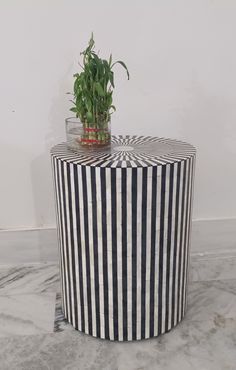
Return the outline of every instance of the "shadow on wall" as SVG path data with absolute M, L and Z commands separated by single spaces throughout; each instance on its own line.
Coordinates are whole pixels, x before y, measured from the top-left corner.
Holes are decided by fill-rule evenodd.
M 58 94 L 53 98 L 49 114 L 49 130 L 45 136 L 45 143 L 44 141 L 45 150 L 42 154 L 34 159 L 31 163 L 31 177 L 33 193 L 34 204 L 36 225 L 39 227 L 55 227 L 55 215 L 54 196 L 52 176 L 50 151 L 52 146 L 60 142 L 65 141 L 65 119 L 69 114 L 69 108 L 71 104 L 69 101 L 70 97 L 65 93 L 70 90 L 72 86 L 68 86 L 69 76 L 73 76 L 72 69 L 73 65 L 71 65 L 65 75 L 61 79 L 61 83 L 59 86 Z

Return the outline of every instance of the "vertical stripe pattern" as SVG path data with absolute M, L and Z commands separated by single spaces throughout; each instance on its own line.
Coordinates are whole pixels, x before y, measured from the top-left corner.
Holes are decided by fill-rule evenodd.
M 132 143 L 137 145 L 146 138 L 126 137 L 122 144 L 129 146 L 126 157 L 121 148 L 122 160 L 119 160 L 118 151 L 114 160 L 107 155 L 102 157 L 102 162 L 97 158 L 84 165 L 78 162 L 79 156 L 60 147 L 56 150 L 52 150 L 52 159 L 53 175 L 56 204 L 63 311 L 66 318 L 76 329 L 96 337 L 119 341 L 135 340 L 153 337 L 168 331 L 181 321 L 186 311 L 186 294 L 188 282 L 188 268 L 195 157 L 194 147 L 183 147 L 174 160 L 174 151 L 167 160 L 160 156 L 158 165 L 149 152 L 147 156 L 131 151 Z M 121 137 L 114 138 L 114 143 L 121 146 Z M 121 164 L 128 160 L 127 167 Z M 151 142 L 156 141 L 150 137 Z

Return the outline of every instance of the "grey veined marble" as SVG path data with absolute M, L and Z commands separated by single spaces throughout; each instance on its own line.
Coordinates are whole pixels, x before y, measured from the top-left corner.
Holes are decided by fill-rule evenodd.
M 49 333 L 53 332 L 53 324 L 55 309 L 55 302 L 56 292 L 59 288 L 58 269 L 58 264 L 37 264 L 33 265 L 26 265 L 4 266 L 0 266 L 0 337 L 8 337 L 14 335 L 20 335 L 45 333 Z
M 11 294 L 41 293 L 50 292 L 56 292 L 60 289 L 59 284 L 59 269 L 58 264 L 53 263 L 49 264 L 26 264 L 20 265 L 0 266 L 0 295 Z
M 236 279 L 236 252 L 226 252 L 222 251 L 222 253 L 200 253 L 191 255 L 190 272 L 190 277 L 191 281 L 204 281 L 215 280 Z
M 34 334 L 52 332 L 53 328 L 53 323 L 55 299 L 55 293 L 45 293 L 43 294 L 22 294 L 6 296 L 0 296 L 0 337 L 16 335 Z

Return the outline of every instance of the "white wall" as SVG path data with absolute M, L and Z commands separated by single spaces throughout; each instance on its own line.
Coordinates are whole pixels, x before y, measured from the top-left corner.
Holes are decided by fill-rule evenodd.
M 78 69 L 77 62 L 80 52 L 86 45 L 93 29 L 97 47 L 106 58 L 112 50 L 114 57 L 124 60 L 130 69 L 131 80 L 127 83 L 124 72 L 117 66 L 115 101 L 118 111 L 113 117 L 113 133 L 146 134 L 184 139 L 195 145 L 199 151 L 196 174 L 194 218 L 226 218 L 236 217 L 236 53 L 235 45 L 236 25 L 236 2 L 232 0 L 174 0 L 170 2 L 163 0 L 148 0 L 144 2 L 101 0 L 97 1 L 67 0 L 2 0 L 0 6 L 0 93 L 1 115 L 0 156 L 0 228 L 54 226 L 54 211 L 49 152 L 51 145 L 64 139 L 64 120 L 70 113 L 67 91 L 71 90 L 73 73 Z

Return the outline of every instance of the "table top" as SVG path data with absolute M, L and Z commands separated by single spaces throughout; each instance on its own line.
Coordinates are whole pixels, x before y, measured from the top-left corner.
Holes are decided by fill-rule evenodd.
M 62 143 L 54 146 L 51 151 L 52 156 L 53 156 L 67 162 L 75 163 L 81 165 L 100 167 L 113 167 L 117 168 L 130 167 L 145 167 L 169 164 L 176 162 L 182 161 L 190 157 L 195 156 L 196 150 L 192 145 L 181 141 L 165 138 L 146 136 L 127 136 L 118 135 L 116 136 L 112 136 L 111 144 L 109 147 L 97 148 L 80 148 L 75 152 L 68 148 L 67 143 Z

